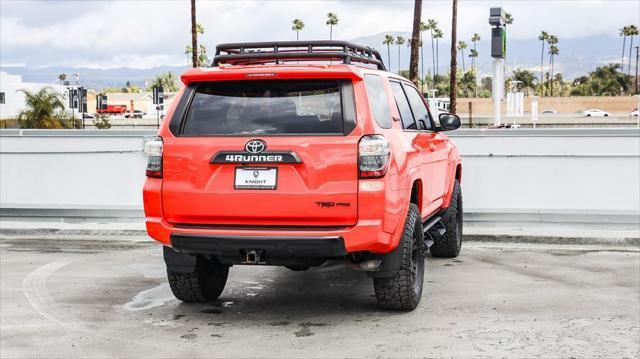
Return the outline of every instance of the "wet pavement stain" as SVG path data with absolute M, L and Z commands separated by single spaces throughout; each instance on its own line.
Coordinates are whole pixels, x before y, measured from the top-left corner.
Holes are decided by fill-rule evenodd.
M 206 324 L 209 326 L 211 326 L 220 327 L 225 325 L 229 323 L 223 322 L 211 322 Z
M 294 333 L 296 337 L 308 337 L 316 334 L 312 332 L 311 333 L 310 327 L 323 327 L 329 325 L 326 323 L 318 323 L 304 322 L 306 323 L 301 323 L 299 324 L 302 328 Z
M 205 310 L 201 310 L 200 313 L 211 314 L 221 314 L 222 312 L 221 310 L 217 309 L 203 309 Z
M 180 337 L 180 338 L 189 340 L 193 340 L 197 338 L 197 335 L 193 333 L 188 333 L 190 334 L 185 334 Z
M 267 324 L 270 326 L 285 326 L 290 324 L 292 322 L 286 321 L 279 321 L 275 322 L 271 322 Z

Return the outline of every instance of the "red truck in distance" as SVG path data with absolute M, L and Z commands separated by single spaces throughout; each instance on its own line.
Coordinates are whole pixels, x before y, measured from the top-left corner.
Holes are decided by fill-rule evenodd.
M 123 114 L 128 111 L 126 105 L 107 105 L 106 108 L 102 109 L 97 109 L 96 112 L 102 114 Z

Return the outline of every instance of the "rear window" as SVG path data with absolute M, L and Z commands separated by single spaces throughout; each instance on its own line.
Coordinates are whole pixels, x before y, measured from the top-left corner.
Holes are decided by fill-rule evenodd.
M 182 135 L 248 135 L 271 134 L 343 134 L 344 130 L 342 97 L 341 90 L 345 86 L 341 80 L 298 80 L 276 81 L 246 80 L 202 83 L 198 85 L 184 120 Z M 354 111 L 348 109 L 344 111 L 348 114 Z

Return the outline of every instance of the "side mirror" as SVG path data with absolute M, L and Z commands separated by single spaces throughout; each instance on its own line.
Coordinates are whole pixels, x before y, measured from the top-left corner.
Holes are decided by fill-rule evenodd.
M 446 113 L 439 114 L 440 129 L 443 131 L 449 131 L 457 129 L 461 126 L 461 122 L 459 116 L 454 114 Z

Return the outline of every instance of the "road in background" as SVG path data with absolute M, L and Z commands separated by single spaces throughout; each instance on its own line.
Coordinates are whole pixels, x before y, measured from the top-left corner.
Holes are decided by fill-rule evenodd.
M 377 308 L 371 281 L 365 274 L 345 269 L 341 263 L 332 263 L 304 272 L 295 272 L 279 267 L 233 267 L 225 290 L 218 301 L 207 304 L 183 304 L 173 298 L 166 282 L 160 246 L 146 242 L 49 241 L 26 239 L 0 241 L 1 284 L 0 357 L 260 357 L 267 358 L 368 357 L 638 357 L 640 329 L 640 254 L 637 247 L 612 248 L 568 246 L 518 248 L 508 244 L 464 246 L 459 258 L 453 260 L 428 258 L 425 289 L 421 303 L 415 311 L 407 313 L 387 312 Z

